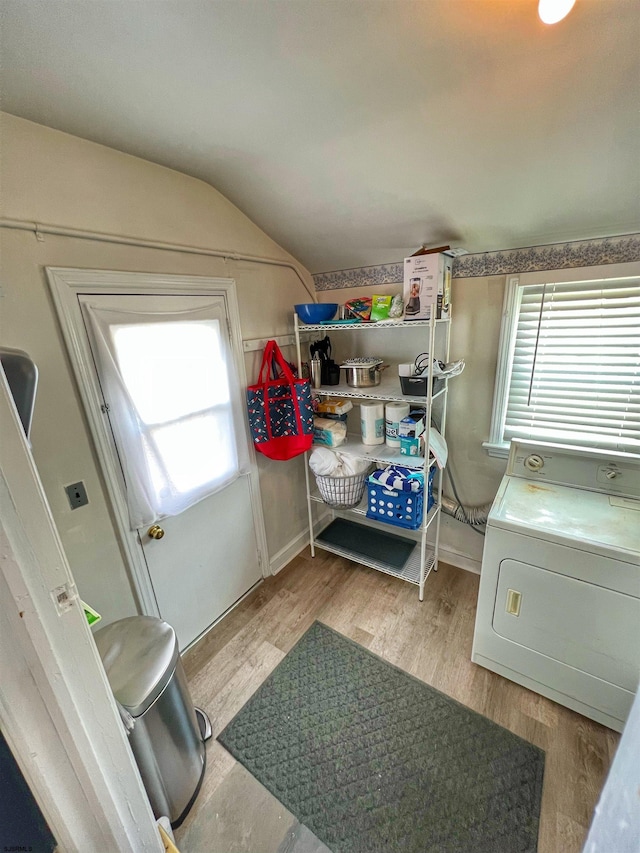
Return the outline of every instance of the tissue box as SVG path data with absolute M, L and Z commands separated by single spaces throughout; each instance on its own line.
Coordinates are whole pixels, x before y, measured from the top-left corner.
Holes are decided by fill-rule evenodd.
M 400 437 L 400 454 L 403 455 L 417 457 L 423 457 L 425 452 L 424 449 L 424 436 L 422 435 L 416 437 Z
M 403 296 L 405 303 L 405 320 L 429 320 L 433 308 L 437 320 L 450 317 L 451 279 L 453 258 L 440 252 L 408 257 L 404 261 L 404 281 Z

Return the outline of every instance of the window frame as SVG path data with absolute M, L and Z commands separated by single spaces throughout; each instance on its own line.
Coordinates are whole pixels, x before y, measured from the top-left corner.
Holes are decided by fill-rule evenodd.
M 516 335 L 522 293 L 524 286 L 591 280 L 601 280 L 640 276 L 640 261 L 626 263 L 520 273 L 507 275 L 505 287 L 500 335 L 499 339 L 489 439 L 482 445 L 489 455 L 495 457 L 508 458 L 511 441 L 504 441 L 504 430 Z M 541 437 L 540 442 L 549 441 Z

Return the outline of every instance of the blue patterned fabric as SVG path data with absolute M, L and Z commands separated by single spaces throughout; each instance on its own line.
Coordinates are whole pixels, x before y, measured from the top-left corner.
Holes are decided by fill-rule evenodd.
M 313 414 L 309 379 L 295 379 L 276 342 L 270 339 L 265 348 L 258 382 L 247 389 L 248 418 L 256 450 L 270 458 L 282 461 L 288 460 L 310 449 L 313 438 Z M 269 379 L 270 375 L 280 375 L 278 379 Z
M 257 389 L 249 388 L 247 393 L 249 421 L 254 442 L 258 444 L 273 438 L 287 436 L 294 436 L 299 434 L 293 395 L 291 386 L 287 381 L 283 384 L 264 386 Z M 313 434 L 313 416 L 310 385 L 307 380 L 296 380 L 292 389 L 299 405 L 302 425 L 302 435 Z M 267 413 L 265 409 L 265 394 L 268 398 L 270 437 L 267 428 Z
M 402 466 L 388 466 L 387 468 L 375 471 L 370 476 L 370 481 L 379 483 L 389 489 L 400 491 L 407 491 L 418 492 L 422 490 L 424 486 L 424 476 L 422 471 L 413 470 Z

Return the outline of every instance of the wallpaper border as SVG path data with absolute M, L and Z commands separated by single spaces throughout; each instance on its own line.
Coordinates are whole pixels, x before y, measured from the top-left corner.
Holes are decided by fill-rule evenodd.
M 465 255 L 453 259 L 453 278 L 468 278 L 577 267 L 584 267 L 636 261 L 640 260 L 640 233 L 532 247 Z M 393 263 L 320 273 L 313 276 L 316 291 L 323 291 L 403 282 L 403 261 Z

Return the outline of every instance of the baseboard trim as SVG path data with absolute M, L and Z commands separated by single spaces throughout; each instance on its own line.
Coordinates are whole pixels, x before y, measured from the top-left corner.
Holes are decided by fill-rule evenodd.
M 310 544 L 309 530 L 305 528 L 286 545 L 270 558 L 269 563 L 269 567 L 271 575 L 275 575 L 280 571 L 303 550 Z M 330 512 L 326 512 L 314 521 L 314 533 L 324 527 L 324 523 L 326 519 L 330 518 Z
M 481 562 L 463 554 L 440 547 L 438 553 L 439 560 L 453 566 L 479 575 L 481 572 Z
M 309 535 L 308 530 L 304 530 L 295 537 L 286 545 L 270 558 L 269 563 L 270 574 L 275 575 L 280 571 L 309 544 Z

